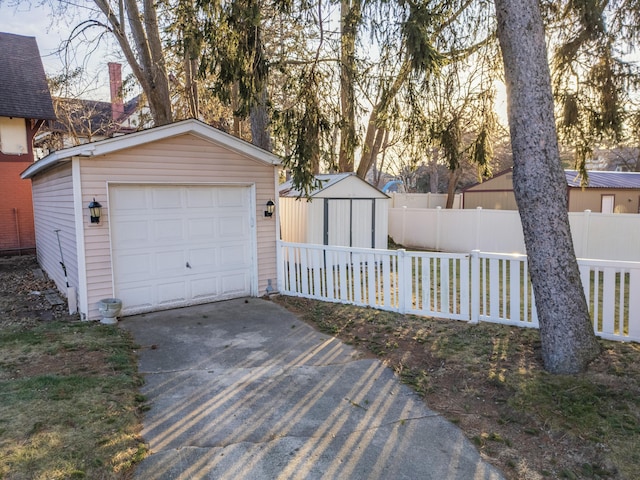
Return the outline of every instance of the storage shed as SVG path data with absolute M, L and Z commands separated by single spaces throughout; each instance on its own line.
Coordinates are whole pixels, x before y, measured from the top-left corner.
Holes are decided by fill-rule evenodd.
M 300 198 L 301 192 L 293 188 L 291 180 L 280 185 L 280 219 L 282 240 L 290 242 L 386 249 L 388 236 L 388 211 L 389 197 L 353 173 L 316 175 L 322 186 L 312 191 L 309 199 Z
M 277 285 L 276 240 L 277 216 L 265 216 L 267 202 L 276 198 L 279 159 L 271 154 L 196 120 L 188 120 L 55 152 L 34 164 L 22 173 L 22 178 L 32 180 L 38 262 L 63 293 L 68 292 L 70 304 L 76 301 L 82 319 L 99 319 L 97 302 L 104 298 L 120 298 L 123 303 L 123 315 L 152 311 L 245 296 L 259 296 Z M 99 221 L 90 213 L 89 204 L 101 204 Z
M 640 172 L 588 171 L 588 185 L 581 186 L 581 178 L 578 172 L 574 170 L 565 170 L 568 194 L 568 212 L 581 212 L 587 210 L 602 213 L 640 213 Z M 480 207 L 488 209 L 518 210 L 513 192 L 512 173 L 510 168 L 483 182 L 475 184 L 463 190 L 463 209 Z

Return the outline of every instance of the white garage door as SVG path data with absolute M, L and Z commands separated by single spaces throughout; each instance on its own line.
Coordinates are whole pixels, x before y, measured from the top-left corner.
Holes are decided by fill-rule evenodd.
M 245 296 L 252 293 L 254 229 L 252 224 L 250 187 L 135 185 L 110 186 L 110 217 L 115 295 L 123 301 L 123 313 L 129 314 Z

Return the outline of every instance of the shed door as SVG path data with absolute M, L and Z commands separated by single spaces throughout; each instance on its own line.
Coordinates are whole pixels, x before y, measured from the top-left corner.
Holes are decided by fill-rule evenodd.
M 375 199 L 340 199 L 326 198 L 325 203 L 324 234 L 324 244 L 328 245 L 345 246 L 360 248 L 375 248 L 375 227 L 374 223 L 375 213 Z
M 121 185 L 110 187 L 109 194 L 113 268 L 115 295 L 123 301 L 123 314 L 129 314 L 251 295 L 253 273 L 253 248 L 255 233 L 252 223 L 251 192 L 250 187 L 143 185 Z

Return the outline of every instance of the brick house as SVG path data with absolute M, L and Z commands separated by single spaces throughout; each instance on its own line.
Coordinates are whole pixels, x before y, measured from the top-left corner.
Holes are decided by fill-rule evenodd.
M 7 254 L 31 251 L 35 250 L 35 241 L 31 183 L 20 178 L 20 173 L 34 163 L 33 143 L 34 137 L 45 121 L 55 119 L 53 105 L 37 43 L 35 38 L 0 32 L 0 240 L 0 254 Z

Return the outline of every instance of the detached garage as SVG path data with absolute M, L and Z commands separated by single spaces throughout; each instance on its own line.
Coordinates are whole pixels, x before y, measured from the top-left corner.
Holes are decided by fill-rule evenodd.
M 281 233 L 282 240 L 287 242 L 306 243 L 363 248 L 373 248 L 386 249 L 388 237 L 388 219 L 389 197 L 353 173 L 341 173 L 339 174 L 323 174 L 315 176 L 322 185 L 311 192 L 310 199 L 300 198 L 301 192 L 293 188 L 292 181 L 284 182 L 279 188 Z
M 153 311 L 246 296 L 260 296 L 277 283 L 276 249 L 277 215 L 265 216 L 267 202 L 276 199 L 279 159 L 271 154 L 196 120 L 188 120 L 172 124 L 55 152 L 29 167 L 21 176 L 32 181 L 37 251 L 40 265 L 77 307 L 83 319 L 99 319 L 97 303 L 100 299 L 115 297 L 123 301 L 123 315 Z M 101 206 L 99 221 L 90 213 L 89 206 Z

